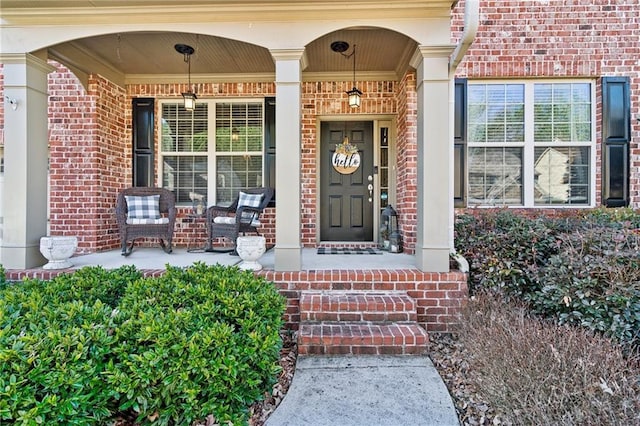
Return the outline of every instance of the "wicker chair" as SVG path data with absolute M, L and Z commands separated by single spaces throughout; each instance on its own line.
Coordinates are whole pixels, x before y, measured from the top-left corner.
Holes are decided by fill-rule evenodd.
M 242 190 L 245 194 L 256 195 L 260 195 L 259 204 L 252 206 L 239 204 L 241 194 L 237 197 L 230 206 L 212 206 L 207 209 L 207 227 L 208 239 L 206 251 L 220 251 L 213 248 L 213 240 L 217 238 L 226 238 L 233 242 L 234 247 L 223 251 L 234 251 L 236 240 L 240 234 L 253 233 L 260 235 L 257 228 L 260 224 L 259 219 L 261 213 L 267 206 L 273 197 L 274 193 L 273 188 L 264 188 L 253 188 Z
M 136 238 L 159 238 L 161 246 L 166 253 L 172 253 L 172 241 L 176 216 L 175 199 L 175 195 L 171 191 L 162 188 L 144 187 L 131 187 L 123 190 L 118 194 L 116 205 L 116 214 L 120 235 L 122 251 L 122 256 L 127 256 L 131 253 Z M 160 219 L 141 219 L 135 220 L 129 217 L 129 208 L 127 204 L 127 196 L 147 197 L 148 196 L 159 195 L 159 209 Z

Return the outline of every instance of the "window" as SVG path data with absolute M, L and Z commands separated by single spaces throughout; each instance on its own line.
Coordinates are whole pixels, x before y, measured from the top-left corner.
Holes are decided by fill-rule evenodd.
M 532 206 L 591 205 L 594 197 L 593 154 L 594 150 L 593 83 L 585 81 L 564 82 L 468 83 L 468 205 Z
M 262 101 L 211 101 L 197 101 L 195 110 L 191 112 L 184 109 L 181 103 L 162 103 L 161 130 L 161 166 L 162 186 L 175 192 L 178 205 L 191 204 L 194 198 L 204 197 L 208 200 L 213 200 L 207 204 L 230 204 L 242 189 L 263 186 L 263 181 L 264 109 Z

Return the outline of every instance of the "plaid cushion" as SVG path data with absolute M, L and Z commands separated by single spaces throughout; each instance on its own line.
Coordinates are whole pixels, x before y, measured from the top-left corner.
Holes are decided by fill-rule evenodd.
M 141 218 L 135 218 L 127 219 L 127 224 L 137 225 L 138 224 L 168 224 L 170 219 L 166 217 L 162 217 L 157 219 Z
M 128 214 L 127 219 L 160 219 L 159 202 L 160 195 L 142 196 L 125 196 L 127 204 Z
M 263 197 L 263 194 L 250 194 L 240 191 L 239 196 L 238 203 L 238 207 L 246 206 L 249 207 L 259 207 Z M 257 212 L 242 212 L 241 223 L 251 223 L 252 226 L 257 226 L 253 223 L 257 221 Z
M 263 196 L 262 194 L 248 194 L 240 191 L 239 195 L 238 206 L 259 207 L 262 200 Z

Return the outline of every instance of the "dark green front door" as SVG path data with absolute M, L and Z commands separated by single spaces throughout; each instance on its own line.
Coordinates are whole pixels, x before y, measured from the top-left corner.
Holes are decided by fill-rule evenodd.
M 368 185 L 373 185 L 373 123 L 366 121 L 357 122 L 322 122 L 321 127 L 320 214 L 320 237 L 322 241 L 373 241 L 373 204 Z M 342 144 L 345 136 L 348 136 L 349 143 L 356 146 L 360 158 L 359 167 L 350 174 L 342 174 L 334 168 L 334 154 L 336 150 L 336 146 Z

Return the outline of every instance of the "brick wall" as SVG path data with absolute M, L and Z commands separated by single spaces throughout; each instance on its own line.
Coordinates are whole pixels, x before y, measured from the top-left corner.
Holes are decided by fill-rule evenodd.
M 87 92 L 74 75 L 58 63 L 51 62 L 57 68 L 49 77 L 49 109 L 50 121 L 49 138 L 50 160 L 50 233 L 54 235 L 75 235 L 79 238 L 78 252 L 92 252 L 98 249 L 113 248 L 118 244 L 115 238 L 117 230 L 113 216 L 116 191 L 121 187 L 127 171 L 127 163 L 122 154 L 127 145 L 124 123 L 126 119 L 125 94 L 123 89 L 98 76 L 90 76 Z
M 192 85 L 199 98 L 262 98 L 275 96 L 275 82 L 254 82 L 252 83 L 202 83 Z M 130 107 L 132 98 L 137 97 L 149 97 L 158 100 L 164 99 L 181 100 L 181 93 L 187 91 L 187 84 L 135 84 L 127 86 L 127 118 L 125 122 L 127 138 L 127 145 L 123 154 L 126 158 L 126 162 L 130 166 L 132 151 L 131 140 L 132 128 Z M 207 237 L 203 223 L 196 223 L 188 216 L 191 212 L 191 206 L 186 207 L 179 207 L 176 222 L 173 242 L 175 246 L 182 247 L 201 245 Z M 260 233 L 267 239 L 267 245 L 275 245 L 275 209 L 269 207 L 261 217 Z M 156 101 L 156 118 L 161 115 L 159 103 Z M 131 182 L 131 167 L 129 166 L 126 182 Z M 156 127 L 156 141 L 158 136 L 158 131 Z M 153 176 L 158 176 L 156 170 Z M 155 242 L 146 242 L 147 245 Z
M 356 86 L 363 92 L 362 100 L 360 108 L 354 109 L 349 106 L 345 92 L 353 87 L 353 82 L 305 82 L 302 86 L 302 125 L 301 146 L 302 150 L 301 167 L 302 204 L 301 209 L 301 235 L 303 247 L 315 247 L 319 229 L 317 225 L 318 220 L 317 203 L 318 179 L 317 162 L 319 158 L 317 148 L 320 142 L 318 132 L 319 117 L 338 116 L 345 120 L 349 120 L 350 116 L 363 114 L 372 115 L 396 115 L 399 101 L 403 94 L 397 91 L 397 83 L 392 81 L 368 82 L 356 82 Z
M 621 0 L 547 0 L 533 1 L 511 0 L 487 0 L 480 2 L 480 23 L 476 39 L 456 72 L 456 77 L 479 78 L 544 78 L 587 77 L 598 79 L 603 76 L 628 76 L 631 80 L 632 133 L 630 182 L 632 206 L 640 209 L 640 121 L 636 120 L 640 115 L 640 8 L 637 1 Z M 453 12 L 453 42 L 457 41 L 462 33 L 465 0 L 460 0 Z M 602 159 L 600 145 L 596 153 L 597 203 L 601 204 Z M 601 142 L 602 104 L 597 102 L 596 141 Z M 597 80 L 597 99 L 600 99 L 601 85 Z
M 78 235 L 80 253 L 117 248 L 119 244 L 113 208 L 118 191 L 130 184 L 132 155 L 131 136 L 131 102 L 133 97 L 145 97 L 178 99 L 186 87 L 181 84 L 143 84 L 129 85 L 124 89 L 97 75 L 90 75 L 87 91 L 71 72 L 59 64 L 52 62 L 57 70 L 49 76 L 50 153 L 51 157 L 51 202 L 50 221 L 51 233 L 61 235 Z M 348 120 L 350 115 L 395 115 L 400 103 L 415 90 L 415 77 L 412 84 L 399 86 L 396 82 L 357 82 L 358 87 L 364 92 L 361 107 L 356 110 L 349 107 L 344 93 L 352 87 L 352 82 L 323 82 L 303 83 L 302 120 L 302 245 L 311 247 L 316 245 L 317 197 L 317 125 L 320 116 L 341 115 Z M 223 83 L 197 84 L 195 89 L 199 97 L 231 98 L 275 96 L 275 84 L 271 82 L 259 83 Z M 410 174 L 415 172 L 415 142 L 408 143 L 403 128 L 398 131 L 398 143 L 405 140 L 401 159 L 409 161 L 398 168 L 403 177 L 397 181 L 398 205 L 394 206 L 403 213 L 403 204 L 408 203 L 406 213 L 415 215 L 415 179 L 410 183 Z M 174 243 L 180 247 L 204 238 L 204 227 L 196 225 L 187 216 L 190 212 L 190 207 L 179 208 Z M 265 214 L 262 229 L 268 244 L 275 244 L 275 210 L 269 208 Z M 412 229 L 409 225 L 414 219 L 407 217 L 401 224 L 407 240 L 406 247 L 411 250 L 415 235 L 411 236 Z M 415 118 L 413 118 L 413 129 L 409 136 L 415 138 Z M 415 112 L 415 94 L 411 106 Z M 156 115 L 161 114 L 157 103 Z
M 463 273 L 455 271 L 447 273 L 427 273 L 414 270 L 380 270 L 352 271 L 310 271 L 288 272 L 260 271 L 258 274 L 275 283 L 280 292 L 288 300 L 284 318 L 286 327 L 296 329 L 300 322 L 299 300 L 302 291 L 325 291 L 329 290 L 350 291 L 396 291 L 405 292 L 416 301 L 417 322 L 430 332 L 452 332 L 468 297 L 467 276 Z
M 78 253 L 84 253 L 116 248 L 119 244 L 118 230 L 113 211 L 117 194 L 123 188 L 130 185 L 132 179 L 131 110 L 132 97 L 147 96 L 159 98 L 170 97 L 174 98 L 187 88 L 180 85 L 132 85 L 124 89 L 97 75 L 90 75 L 87 91 L 69 70 L 57 63 L 51 62 L 57 70 L 49 75 L 49 104 L 50 126 L 49 138 L 50 158 L 50 225 L 51 234 L 79 236 Z M 251 96 L 274 96 L 275 90 L 274 83 L 257 83 L 217 84 L 198 85 L 198 93 L 202 96 L 230 97 Z M 187 217 L 191 208 L 180 208 L 176 227 L 175 244 L 185 246 L 196 239 L 202 240 L 204 236 L 204 227 L 195 228 Z M 270 244 L 274 243 L 274 227 L 275 215 L 273 209 L 268 209 L 264 218 L 264 234 Z M 201 230 L 197 236 L 193 235 L 196 229 Z M 149 241 L 145 244 L 156 244 Z
M 399 84 L 397 138 L 397 186 L 396 203 L 394 207 L 397 211 L 404 244 L 404 251 L 408 253 L 414 252 L 416 242 L 417 206 L 417 157 L 418 153 L 417 138 L 417 107 L 416 76 L 414 72 L 406 74 Z
M 468 298 L 467 274 L 457 271 L 445 273 L 431 273 L 414 270 L 384 270 L 326 270 L 281 272 L 266 270 L 259 271 L 255 273 L 268 281 L 273 282 L 282 296 L 286 298 L 286 307 L 284 316 L 285 328 L 297 330 L 300 324 L 300 296 L 303 291 L 326 291 L 331 290 L 353 292 L 371 291 L 380 292 L 404 292 L 416 301 L 417 322 L 429 332 L 453 332 Z M 18 281 L 28 278 L 47 280 L 68 272 L 61 270 L 54 270 L 33 269 L 31 270 L 10 270 L 5 274 L 8 281 Z M 162 269 L 140 271 L 147 277 L 158 277 L 166 272 Z M 402 306 L 397 306 L 395 310 L 403 310 Z

